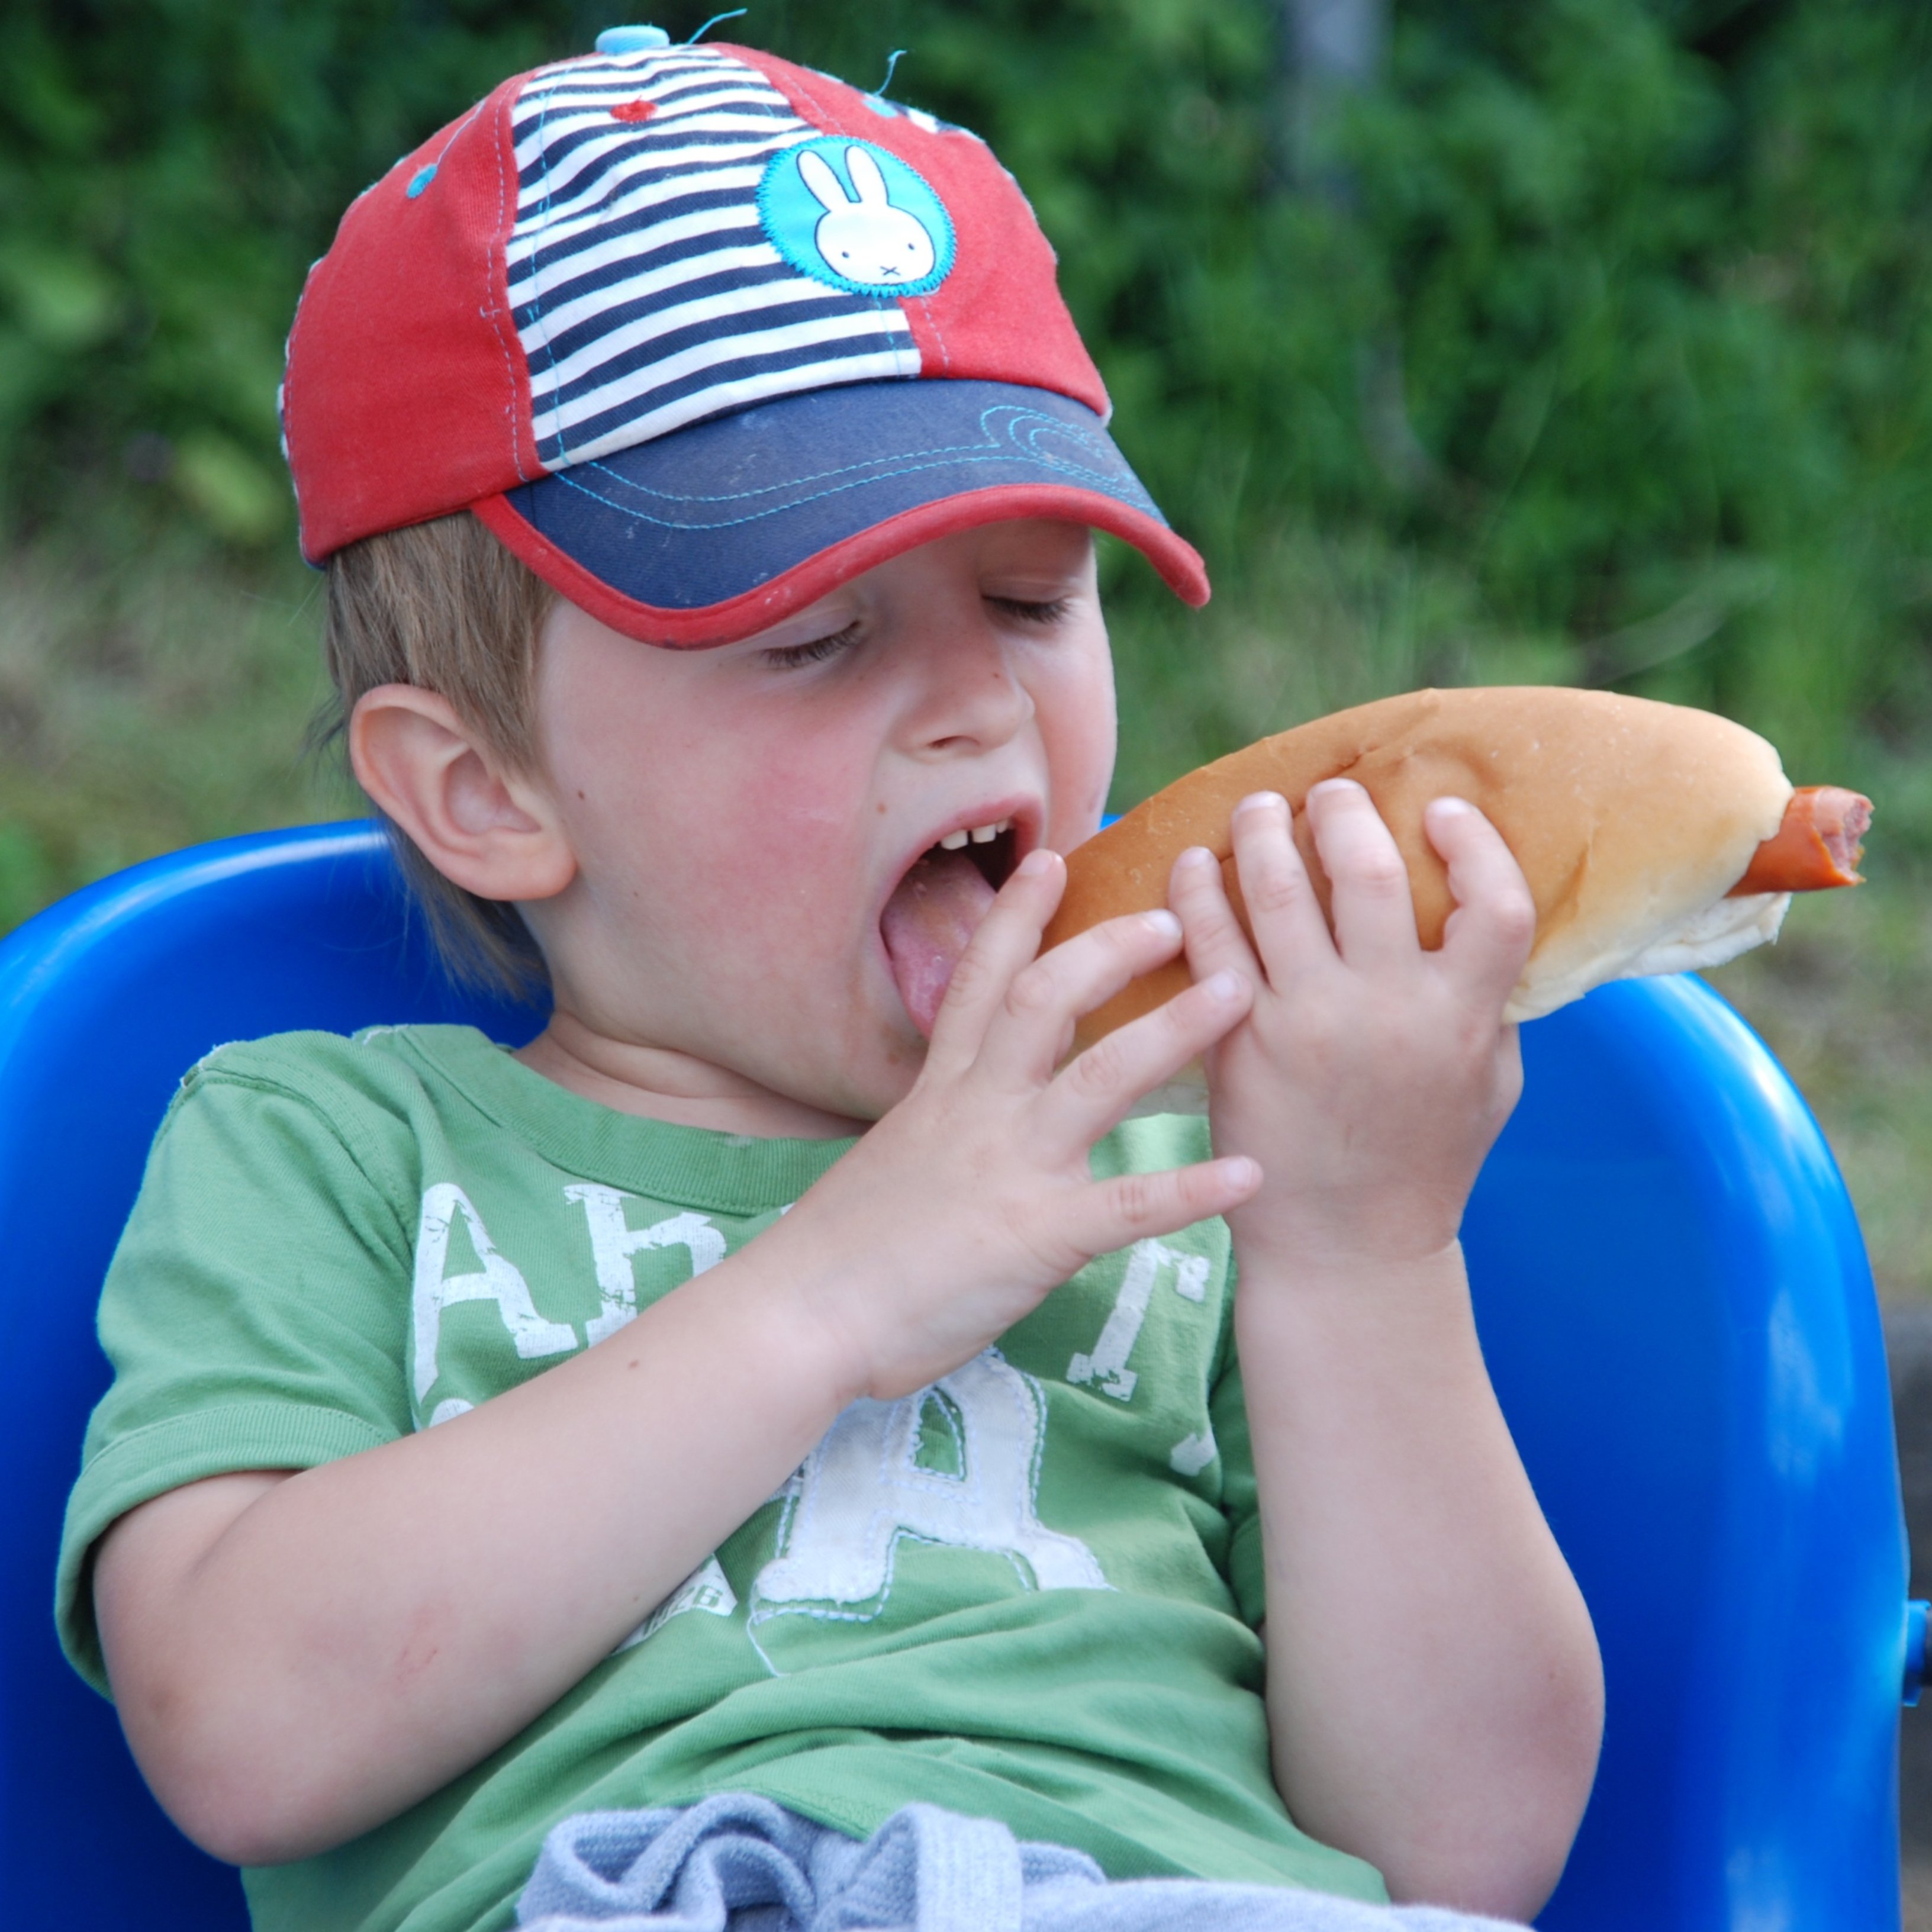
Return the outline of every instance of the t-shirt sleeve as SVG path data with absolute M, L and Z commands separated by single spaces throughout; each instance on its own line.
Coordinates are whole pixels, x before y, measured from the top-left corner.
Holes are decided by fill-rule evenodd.
M 92 1602 L 91 1556 L 96 1541 L 121 1514 L 157 1495 L 214 1474 L 252 1468 L 310 1467 L 397 1438 L 412 1426 L 404 1368 L 412 1234 L 370 1174 L 375 1163 L 312 1098 L 272 1080 L 225 1073 L 206 1063 L 183 1083 L 152 1148 L 141 1191 L 107 1275 L 99 1312 L 98 1332 L 115 1378 L 92 1418 L 64 1528 L 56 1585 L 56 1614 L 63 1648 L 88 1682 L 108 1692 Z
M 1257 1484 L 1239 1361 L 1230 1336 L 1224 1360 L 1209 1396 L 1211 1426 L 1222 1462 L 1222 1507 L 1230 1523 L 1228 1576 L 1242 1618 L 1252 1627 L 1259 1628 L 1266 1611 L 1263 1554 Z

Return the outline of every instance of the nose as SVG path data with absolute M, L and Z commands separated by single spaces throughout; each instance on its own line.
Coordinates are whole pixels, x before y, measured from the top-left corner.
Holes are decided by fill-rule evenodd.
M 998 748 L 1010 741 L 1034 715 L 1034 698 L 1018 672 L 1013 648 L 988 619 L 982 606 L 957 622 L 934 627 L 917 653 L 915 694 L 905 720 L 907 734 L 915 754 L 928 757 L 976 754 Z

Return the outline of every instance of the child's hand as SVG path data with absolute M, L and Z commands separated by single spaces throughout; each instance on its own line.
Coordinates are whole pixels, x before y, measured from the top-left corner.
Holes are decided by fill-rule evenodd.
M 849 1394 L 891 1400 L 944 1375 L 976 1354 L 1094 1256 L 1226 1211 L 1248 1197 L 1261 1180 L 1253 1162 L 1236 1156 L 1177 1170 L 1094 1180 L 1089 1151 L 1140 1099 L 1221 1037 L 1248 1010 L 1250 976 L 1213 972 L 1159 1010 L 1118 1030 L 1056 1072 L 1077 1017 L 1177 953 L 1180 924 L 1164 912 L 1114 919 L 1036 958 L 1065 880 L 1064 862 L 1043 850 L 1028 856 L 1002 890 L 955 971 L 917 1083 L 759 1244 L 804 1298 L 817 1328 L 832 1337 L 838 1378 Z
M 1429 807 L 1425 829 L 1448 867 L 1456 905 L 1438 952 L 1422 950 L 1405 867 L 1394 842 L 1361 787 L 1340 779 L 1315 788 L 1307 802 L 1318 854 L 1333 886 L 1333 938 L 1293 840 L 1286 801 L 1266 792 L 1242 801 L 1232 821 L 1236 864 L 1256 942 L 1250 946 L 1231 909 L 1213 856 L 1197 848 L 1177 862 L 1170 890 L 1196 978 L 1233 970 L 1255 983 L 1252 1012 L 1208 1055 L 1216 1148 L 1258 1160 L 1264 1177 L 1255 1196 L 1230 1216 L 1246 1269 L 1252 1261 L 1403 1261 L 1436 1253 L 1454 1240 L 1477 1172 L 1520 1091 L 1516 1033 L 1500 1016 L 1534 938 L 1534 908 L 1518 866 L 1499 836 L 1472 806 L 1445 797 Z
M 1243 935 L 1209 855 L 1184 854 L 1170 886 L 1195 974 L 1234 970 L 1254 979 L 1252 1010 L 1208 1055 L 1216 1149 L 1255 1156 L 1264 1170 L 1258 1192 L 1230 1214 L 1240 1277 L 1234 1321 L 1258 1493 L 1268 1606 L 1265 1688 L 1274 1778 L 1290 1812 L 1310 1834 L 1377 1865 L 1392 1895 L 1526 1918 L 1552 1889 L 1589 1791 L 1600 1725 L 1600 1676 L 1588 1615 L 1517 1457 L 1484 1365 L 1456 1233 L 1471 1185 L 1520 1087 L 1516 1033 L 1501 1016 L 1533 940 L 1534 907 L 1519 869 L 1495 830 L 1466 802 L 1437 800 L 1425 819 L 1457 902 L 1439 951 L 1420 949 L 1404 863 L 1363 789 L 1333 781 L 1310 794 L 1315 845 L 1332 886 L 1332 938 L 1279 796 L 1259 794 L 1236 809 L 1232 841 L 1254 942 Z

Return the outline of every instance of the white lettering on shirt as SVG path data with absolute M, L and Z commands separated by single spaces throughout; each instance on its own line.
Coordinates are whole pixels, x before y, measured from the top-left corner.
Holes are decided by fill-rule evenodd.
M 418 1408 L 436 1380 L 440 1321 L 444 1310 L 460 1302 L 492 1300 L 520 1357 L 531 1360 L 573 1350 L 578 1346 L 575 1332 L 568 1324 L 546 1321 L 536 1310 L 527 1284 L 518 1270 L 496 1250 L 479 1215 L 462 1188 L 446 1182 L 429 1187 L 424 1194 L 416 1244 L 412 1294 L 415 1400 Z M 453 1219 L 460 1214 L 482 1271 L 443 1278 Z
M 640 1625 L 614 1648 L 611 1655 L 619 1654 L 645 1641 L 675 1616 L 692 1611 L 701 1611 L 718 1617 L 729 1618 L 737 1608 L 737 1598 L 715 1553 L 655 1610 Z
M 889 1597 L 895 1548 L 901 1537 L 1004 1555 L 1036 1588 L 1108 1588 L 1098 1562 L 1082 1539 L 1045 1528 L 1035 1511 L 1035 1486 L 1045 1429 L 1044 1400 L 1036 1385 L 989 1348 L 937 1383 L 892 1402 L 861 1397 L 840 1414 L 800 1472 L 794 1505 L 781 1531 L 781 1553 L 760 1569 L 753 1590 L 755 1604 L 869 1604 Z M 919 1462 L 922 1413 L 936 1393 L 954 1442 L 957 1471 L 922 1467 Z
M 1184 1298 L 1198 1304 L 1204 1302 L 1209 1262 L 1204 1257 L 1180 1252 L 1151 1239 L 1135 1242 L 1114 1307 L 1090 1354 L 1076 1353 L 1070 1362 L 1066 1379 L 1076 1384 L 1095 1383 L 1102 1393 L 1124 1402 L 1130 1399 L 1138 1381 L 1138 1373 L 1126 1366 L 1144 1322 L 1160 1269 L 1170 1264 L 1175 1270 L 1174 1290 Z
M 586 1346 L 602 1341 L 635 1318 L 638 1310 L 632 1256 L 639 1250 L 684 1246 L 690 1256 L 692 1279 L 705 1272 L 725 1258 L 725 1238 L 704 1215 L 687 1211 L 643 1229 L 632 1230 L 626 1222 L 622 1205 L 627 1196 L 615 1188 L 596 1184 L 575 1183 L 564 1188 L 566 1198 L 583 1204 L 588 1225 L 603 1311 L 586 1325 Z

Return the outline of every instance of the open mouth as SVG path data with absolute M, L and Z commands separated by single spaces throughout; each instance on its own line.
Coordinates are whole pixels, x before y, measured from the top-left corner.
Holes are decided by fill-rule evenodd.
M 908 1012 L 922 1034 L 928 1037 L 955 968 L 995 896 L 1018 863 L 1018 837 L 1010 817 L 950 832 L 916 859 L 888 900 L 880 918 L 880 930 L 896 983 Z

